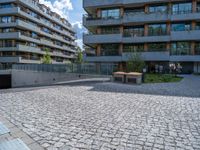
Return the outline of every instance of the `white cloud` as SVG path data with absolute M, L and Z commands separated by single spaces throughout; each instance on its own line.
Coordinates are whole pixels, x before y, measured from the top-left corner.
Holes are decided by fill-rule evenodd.
M 83 28 L 82 23 L 82 21 L 77 21 L 74 23 L 72 23 L 73 28 L 78 29 L 76 28 L 82 29 Z
M 81 39 L 77 39 L 76 41 L 78 45 L 82 50 L 83 47 L 83 40 Z
M 51 9 L 51 11 L 58 13 L 61 17 L 68 19 L 68 12 L 69 10 L 73 10 L 73 6 L 72 5 L 71 0 L 55 0 L 53 3 L 49 0 L 40 0 L 40 3 L 45 5 Z

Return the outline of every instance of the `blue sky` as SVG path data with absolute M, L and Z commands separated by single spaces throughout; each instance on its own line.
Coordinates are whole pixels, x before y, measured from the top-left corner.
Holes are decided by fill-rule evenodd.
M 46 5 L 51 8 L 52 11 L 56 12 L 62 16 L 63 17 L 67 19 L 73 25 L 75 30 L 77 33 L 77 38 L 78 38 L 77 42 L 80 47 L 82 47 L 82 34 L 85 30 L 83 29 L 82 22 L 82 17 L 84 13 L 84 11 L 82 7 L 82 0 L 40 0 L 40 3 L 42 3 Z

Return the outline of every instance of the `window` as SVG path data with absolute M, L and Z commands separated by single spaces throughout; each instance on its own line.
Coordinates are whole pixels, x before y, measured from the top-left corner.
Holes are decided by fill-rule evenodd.
M 124 44 L 124 52 L 143 52 L 144 50 L 144 45 L 143 44 L 139 44 L 131 45 L 126 44 L 125 46 Z
M 185 14 L 193 12 L 192 11 L 192 3 L 176 3 L 178 4 L 173 4 L 172 9 L 172 14 Z
M 10 3 L 6 3 L 4 4 L 0 4 L 0 9 L 3 8 L 12 8 L 12 4 Z
M 119 34 L 120 32 L 119 27 L 102 27 L 101 29 L 101 33 L 104 34 Z
M 165 5 L 161 5 L 157 6 L 150 6 L 149 9 L 149 13 L 156 13 L 161 12 L 159 13 L 167 12 L 167 6 Z
M 197 5 L 197 12 L 200 12 L 200 2 L 198 2 Z
M 170 51 L 171 55 L 190 55 L 191 54 L 190 51 L 191 44 L 188 42 L 175 42 L 171 44 L 171 53 Z
M 101 46 L 101 56 L 115 56 L 119 55 L 119 45 L 117 44 L 105 44 Z
M 132 27 L 125 27 L 124 32 L 124 36 L 127 37 L 137 37 L 144 36 L 144 26 L 136 26 Z
M 200 30 L 200 22 L 197 22 L 196 25 L 196 30 Z
M 12 40 L 5 40 L 4 43 L 4 47 L 13 47 L 14 46 Z
M 15 29 L 13 28 L 2 28 L 0 31 L 3 33 L 14 32 Z
M 175 23 L 177 24 L 172 24 L 171 26 L 171 30 L 174 31 L 182 31 L 191 30 L 191 24 L 189 23 Z
M 196 43 L 195 48 L 195 55 L 200 55 L 200 43 Z
M 166 35 L 167 33 L 167 28 L 166 24 L 150 24 L 148 27 L 148 34 L 149 36 L 153 36 Z
M 0 19 L 1 23 L 10 23 L 12 19 L 11 20 L 11 16 L 4 16 L 0 18 L 1 20 Z
M 120 9 L 111 9 L 107 10 L 102 10 L 101 14 L 102 18 L 107 19 L 111 18 L 112 19 L 119 19 L 120 17 Z
M 129 8 L 125 9 L 125 12 L 124 12 L 126 16 L 130 16 L 143 13 L 145 12 L 144 9 L 144 7 L 139 7 L 137 8 Z
M 150 43 L 152 44 L 148 44 L 148 51 L 166 51 L 167 50 L 166 47 L 166 43 Z

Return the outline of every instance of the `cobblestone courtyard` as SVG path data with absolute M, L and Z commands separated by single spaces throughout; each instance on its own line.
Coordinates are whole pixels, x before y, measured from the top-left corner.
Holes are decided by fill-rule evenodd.
M 134 86 L 111 83 L 92 83 L 88 84 L 59 86 L 40 88 L 34 88 L 23 91 L 8 90 L 0 92 L 0 112 L 6 118 L 15 124 L 46 149 L 51 150 L 63 149 L 64 150 L 78 149 L 99 150 L 99 149 L 106 150 L 129 150 L 142 149 L 146 150 L 151 149 L 163 149 L 170 150 L 177 149 L 184 150 L 200 149 L 200 77 L 194 76 L 187 76 L 181 83 L 157 84 L 150 84 L 138 86 Z

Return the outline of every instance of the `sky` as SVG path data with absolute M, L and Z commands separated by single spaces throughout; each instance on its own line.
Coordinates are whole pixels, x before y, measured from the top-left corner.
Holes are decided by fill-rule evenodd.
M 73 27 L 77 34 L 77 41 L 78 45 L 82 48 L 82 33 L 86 31 L 85 30 L 82 25 L 82 17 L 84 13 L 84 11 L 82 7 L 82 0 L 39 0 L 40 2 L 40 3 L 44 4 L 49 7 L 50 7 L 51 10 L 61 15 L 61 17 L 66 18 L 73 26 Z

